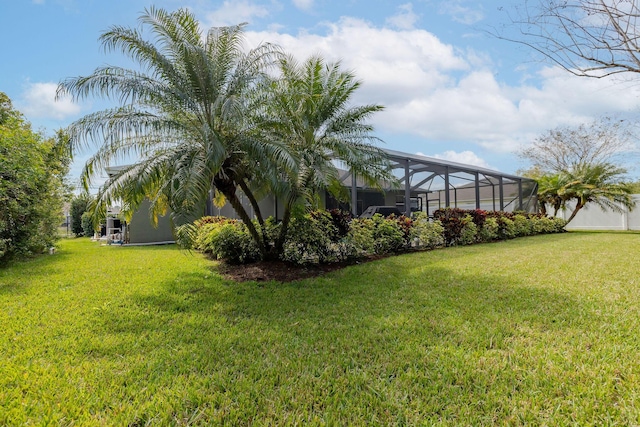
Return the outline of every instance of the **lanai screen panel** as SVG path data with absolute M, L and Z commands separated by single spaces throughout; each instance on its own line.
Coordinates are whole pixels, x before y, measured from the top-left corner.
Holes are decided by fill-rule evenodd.
M 494 170 L 390 150 L 384 150 L 387 154 L 393 170 L 399 181 L 399 186 L 389 186 L 386 190 L 387 194 L 394 194 L 396 206 L 407 214 L 417 210 L 432 214 L 434 210 L 447 207 L 458 207 L 464 209 L 477 209 L 509 211 L 523 210 L 532 212 L 536 210 L 537 185 L 535 181 L 527 178 L 502 173 Z M 352 179 L 352 201 L 357 201 L 358 182 Z

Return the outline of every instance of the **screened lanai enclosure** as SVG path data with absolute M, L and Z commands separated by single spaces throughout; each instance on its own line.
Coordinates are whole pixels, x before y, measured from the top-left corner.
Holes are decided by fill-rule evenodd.
M 394 174 L 397 178 L 396 182 L 381 183 L 383 191 L 365 186 L 364 181 L 344 170 L 340 178 L 342 183 L 350 192 L 350 201 L 337 201 L 328 194 L 320 195 L 320 200 L 327 209 L 339 208 L 358 216 L 370 206 L 395 206 L 404 214 L 420 211 L 430 216 L 438 209 L 448 207 L 455 207 L 463 209 L 481 209 L 493 211 L 537 211 L 537 183 L 531 179 L 502 173 L 498 171 L 444 160 L 390 150 L 384 150 L 387 154 Z M 282 213 L 277 200 L 268 197 L 259 203 L 263 215 L 281 218 Z M 235 212 L 228 204 L 220 209 L 209 204 L 208 214 L 235 217 Z M 240 196 L 250 215 L 253 214 L 250 203 Z
M 384 150 L 387 154 L 394 174 L 398 179 L 396 183 L 387 183 L 384 192 L 368 188 L 358 178 L 345 171 L 341 178 L 343 184 L 351 189 L 351 199 L 348 209 L 355 215 L 359 215 L 369 206 L 394 206 L 407 215 L 417 211 L 425 212 L 430 216 L 435 210 L 447 207 L 455 207 L 463 209 L 480 209 L 498 211 L 526 211 L 535 212 L 537 208 L 536 202 L 537 184 L 534 180 L 504 173 L 494 170 L 390 150 Z M 347 208 L 344 203 L 340 204 L 328 197 L 327 208 L 340 207 Z
M 393 206 L 406 215 L 416 212 L 424 212 L 430 217 L 436 209 L 448 207 L 502 211 L 537 211 L 537 183 L 533 180 L 488 169 L 428 157 L 389 150 L 385 150 L 397 181 L 381 183 L 382 190 L 367 187 L 362 180 L 355 177 L 348 171 L 343 171 L 340 178 L 350 196 L 350 201 L 337 201 L 327 193 L 319 195 L 320 204 L 327 209 L 339 208 L 358 216 L 370 206 Z M 110 232 L 117 229 L 127 236 L 126 241 L 132 243 L 172 241 L 172 229 L 168 215 L 159 219 L 158 227 L 153 227 L 149 220 L 149 203 L 145 202 L 132 216 L 130 223 L 115 224 L 115 219 L 106 225 Z M 266 197 L 258 203 L 264 217 L 282 218 L 282 209 L 275 197 Z M 209 198 L 204 214 L 238 218 L 230 204 L 217 208 Z M 255 215 L 247 198 L 240 193 L 239 198 L 250 216 Z M 121 168 L 107 168 L 110 176 Z

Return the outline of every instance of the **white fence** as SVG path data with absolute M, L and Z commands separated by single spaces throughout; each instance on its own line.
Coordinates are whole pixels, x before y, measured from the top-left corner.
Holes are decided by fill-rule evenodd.
M 620 213 L 609 211 L 602 211 L 600 207 L 592 204 L 587 204 L 576 216 L 566 228 L 569 230 L 640 230 L 640 195 L 632 195 L 636 203 L 636 208 L 630 212 L 625 209 L 624 213 Z M 576 203 L 570 203 L 564 211 L 560 211 L 557 216 L 568 220 Z

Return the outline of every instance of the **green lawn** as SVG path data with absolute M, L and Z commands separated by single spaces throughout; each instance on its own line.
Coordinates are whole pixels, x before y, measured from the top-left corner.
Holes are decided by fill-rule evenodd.
M 0 425 L 346 425 L 640 425 L 640 233 L 569 233 L 405 255 L 350 267 L 315 279 L 292 283 L 238 284 L 220 279 L 211 260 L 171 247 L 102 247 L 85 239 L 63 240 L 57 254 L 0 269 Z

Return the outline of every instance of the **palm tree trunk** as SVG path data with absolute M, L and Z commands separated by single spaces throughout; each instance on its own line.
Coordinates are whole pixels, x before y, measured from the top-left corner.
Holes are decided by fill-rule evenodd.
M 261 254 L 264 258 L 266 254 L 267 250 L 266 242 L 261 237 L 246 210 L 237 196 L 235 183 L 232 179 L 216 177 L 214 180 L 215 187 L 224 195 L 247 228 L 250 234 L 258 246 Z
M 571 222 L 574 218 L 578 212 L 580 210 L 581 210 L 584 205 L 583 203 L 579 202 L 578 202 L 576 206 L 571 215 L 567 221 L 567 224 Z
M 278 257 L 282 254 L 285 240 L 288 231 L 288 227 L 290 223 L 292 207 L 293 203 L 290 201 L 293 199 L 289 199 L 285 207 L 282 220 L 280 232 L 276 240 L 274 249 L 275 251 L 274 256 Z
M 239 185 L 245 195 L 246 195 L 250 202 L 254 211 L 254 213 L 259 224 L 264 228 L 264 220 L 260 209 L 256 199 L 252 192 L 249 188 L 245 180 L 243 179 L 239 181 Z

